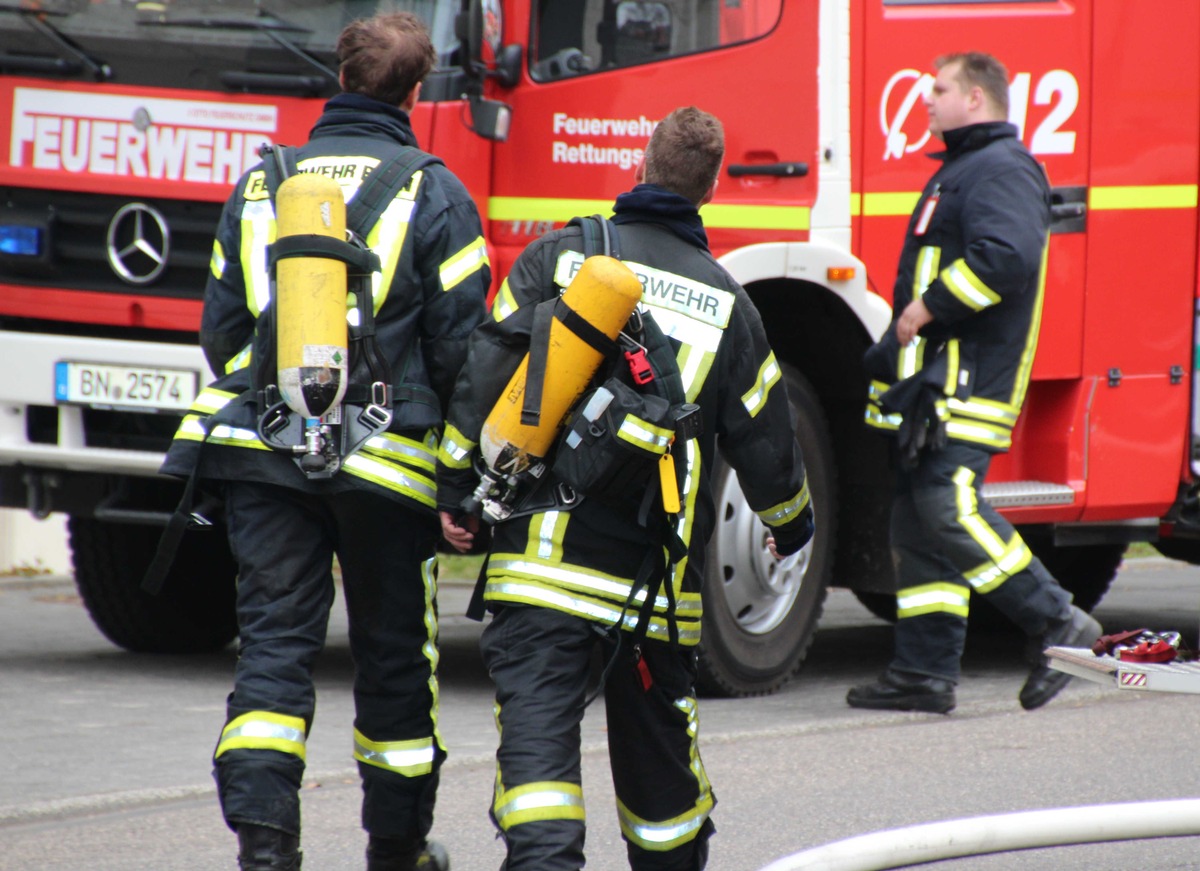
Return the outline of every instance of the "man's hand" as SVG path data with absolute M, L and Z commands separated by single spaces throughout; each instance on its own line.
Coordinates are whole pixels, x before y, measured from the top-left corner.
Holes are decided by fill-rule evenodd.
M 467 553 L 471 548 L 476 534 L 479 530 L 479 518 L 473 515 L 466 515 L 461 518 L 462 525 L 460 526 L 453 515 L 444 511 L 439 512 L 443 534 L 447 542 L 455 549 L 461 553 Z
M 922 327 L 933 321 L 933 316 L 928 309 L 922 299 L 918 298 L 908 304 L 897 321 L 896 334 L 901 346 L 907 345 L 915 338 Z

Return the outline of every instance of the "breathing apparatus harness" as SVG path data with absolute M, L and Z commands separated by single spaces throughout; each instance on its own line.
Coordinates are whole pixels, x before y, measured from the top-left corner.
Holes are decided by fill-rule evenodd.
M 407 145 L 373 168 L 347 207 L 345 241 L 315 234 L 282 236 L 266 248 L 271 281 L 271 300 L 256 322 L 251 382 L 258 399 L 257 434 L 266 446 L 290 456 L 309 479 L 329 478 L 336 474 L 345 458 L 391 424 L 393 403 L 412 400 L 437 406 L 437 397 L 425 386 L 402 383 L 392 385 L 390 368 L 376 341 L 372 277 L 380 268 L 379 256 L 368 248 L 364 238 L 394 198 L 418 170 L 442 160 Z M 370 377 L 368 384 L 350 382 L 342 399 L 319 418 L 306 417 L 288 405 L 276 381 L 276 268 L 279 261 L 294 257 L 320 257 L 341 261 L 347 265 L 348 293 L 353 295 L 357 317 L 350 322 L 350 360 L 348 370 L 353 378 L 356 360 L 364 360 Z M 296 172 L 294 147 L 267 145 L 261 149 L 266 185 L 273 203 L 280 185 Z M 406 349 L 405 368 L 415 348 Z
M 681 508 L 676 467 L 681 445 L 700 434 L 700 406 L 687 402 L 674 349 L 650 314 L 636 309 L 614 342 L 581 319 L 562 314 L 556 300 L 546 302 L 533 318 L 522 418 L 525 423 L 536 424 L 547 373 L 546 360 L 551 319 L 556 318 L 606 356 L 604 363 L 566 420 L 546 468 L 513 497 L 504 520 L 551 510 L 571 510 L 590 498 L 636 513 L 637 523 L 645 530 L 649 544 L 617 623 L 603 633 L 615 632 L 618 650 L 626 633 L 621 628 L 630 610 L 638 610 L 633 636 L 635 663 L 644 688 L 653 683 L 640 652 L 660 590 L 666 590 L 668 635 L 672 643 L 679 641 L 674 615 L 674 593 L 669 577 L 672 567 L 688 553 L 675 527 Z M 607 219 L 597 215 L 571 219 L 583 232 L 585 258 L 600 253 L 620 259 L 617 230 Z M 483 619 L 487 564 L 486 557 L 466 616 Z M 616 651 L 605 669 L 605 677 L 616 659 Z M 473 507 L 477 492 L 463 508 Z M 637 598 L 644 590 L 645 597 L 639 607 Z

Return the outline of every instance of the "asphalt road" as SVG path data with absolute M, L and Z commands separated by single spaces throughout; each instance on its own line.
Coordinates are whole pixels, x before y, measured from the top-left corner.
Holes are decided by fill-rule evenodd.
M 970 638 L 957 710 L 949 716 L 854 711 L 843 704 L 846 687 L 873 677 L 887 660 L 891 630 L 843 591 L 834 591 L 805 670 L 780 693 L 762 699 L 701 701 L 701 751 L 719 800 L 710 866 L 715 871 L 754 871 L 782 856 L 854 835 L 921 823 L 1022 810 L 1200 796 L 1195 744 L 1198 699 L 1190 695 L 1134 693 L 1077 679 L 1046 709 L 1023 713 L 1015 699 L 1025 671 L 1019 640 L 1010 635 L 977 633 Z M 233 869 L 235 841 L 220 819 L 209 771 L 234 659 L 232 652 L 185 658 L 132 655 L 112 648 L 92 627 L 67 578 L 0 581 L 0 870 L 139 871 Z M 480 626 L 461 617 L 468 590 L 455 584 L 443 591 L 442 725 L 451 756 L 444 769 L 433 835 L 449 846 L 455 871 L 485 871 L 498 867 L 503 854 L 486 817 L 492 782 L 495 739 L 489 683 L 475 651 Z M 309 774 L 303 796 L 305 869 L 362 869 L 365 838 L 358 825 L 359 789 L 350 756 L 350 666 L 341 611 L 335 608 L 329 649 L 319 662 L 317 719 L 309 744 Z M 1128 562 L 1098 613 L 1108 631 L 1144 626 L 1180 630 L 1196 646 L 1200 569 L 1162 560 Z M 1061 871 L 1200 868 L 1200 836 L 1027 851 L 922 866 L 941 870 L 1055 869 Z M 585 789 L 589 808 L 588 871 L 618 871 L 626 866 L 613 811 L 601 709 L 584 719 Z

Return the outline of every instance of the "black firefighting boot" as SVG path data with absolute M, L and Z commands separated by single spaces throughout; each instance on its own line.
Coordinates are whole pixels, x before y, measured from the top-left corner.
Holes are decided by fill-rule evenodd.
M 449 871 L 450 864 L 447 852 L 441 844 L 431 841 L 424 842 L 385 838 L 370 836 L 366 853 L 367 863 L 367 871 Z
M 298 837 L 274 828 L 243 823 L 238 825 L 237 832 L 239 844 L 239 853 L 238 860 L 240 871 L 301 871 L 301 855 Z

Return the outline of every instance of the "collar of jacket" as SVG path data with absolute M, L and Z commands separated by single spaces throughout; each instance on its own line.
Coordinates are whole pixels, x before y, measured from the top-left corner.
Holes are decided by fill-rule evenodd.
M 639 184 L 630 191 L 619 195 L 615 201 L 613 223 L 617 225 L 638 222 L 647 222 L 661 225 L 688 243 L 708 250 L 707 236 L 696 205 L 684 197 L 655 184 Z
M 935 159 L 949 161 L 972 151 L 978 150 L 997 140 L 1017 137 L 1017 127 L 1009 122 L 995 121 L 972 124 L 944 132 L 946 150 L 929 155 Z
M 407 113 L 396 107 L 360 94 L 342 93 L 330 99 L 311 131 L 310 138 L 314 139 L 327 136 L 358 135 L 393 139 L 401 144 L 414 146 L 418 144 Z

